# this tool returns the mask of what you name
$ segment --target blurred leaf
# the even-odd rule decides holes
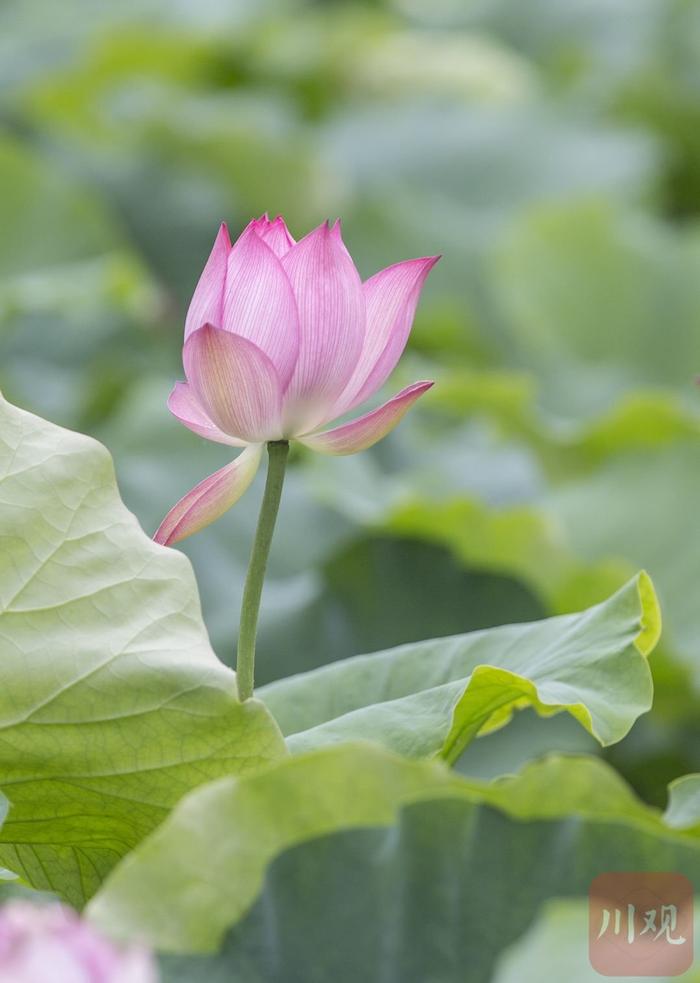
[[[139,258],[130,250],[120,226],[99,195],[71,176],[69,171],[7,138],[0,140],[0,181],[14,192],[2,197],[0,213],[4,228],[14,230],[13,235],[0,238],[0,342],[2,346],[3,384],[7,395],[66,424],[83,427],[103,399],[94,389],[107,384],[108,376],[122,393],[139,355],[152,341],[142,329],[161,312],[162,297]],[[106,408],[115,396],[106,396]]]
[[[275,584],[261,624],[258,651],[258,678],[260,683],[307,670],[368,650],[491,626],[507,621],[531,620],[544,614],[541,606],[526,587],[514,579],[476,570],[464,570],[445,549],[419,540],[360,536],[331,556],[314,577],[300,574],[290,586],[286,605],[279,584]],[[426,587],[430,584],[430,601],[426,604]]]
[[[158,309],[159,295],[134,257],[124,252],[111,252],[99,257],[67,265],[56,264],[47,269],[4,278],[0,282],[0,322],[33,313],[55,316],[59,314],[80,321],[83,330],[86,322],[103,314],[105,308],[110,308],[110,320],[116,310],[134,318],[141,317],[152,318]],[[91,325],[92,331],[99,331],[100,325]]]
[[[566,455],[562,472],[573,463],[572,459],[578,458],[589,467],[599,465],[607,459],[629,450],[654,450],[665,445],[700,436],[700,415],[673,395],[642,391],[623,397],[607,414],[581,426],[577,432],[565,438],[565,446],[561,449]]]
[[[426,98],[411,105],[392,106],[390,116],[382,105],[335,115],[322,129],[320,154],[326,170],[334,176],[344,200],[344,231],[352,253],[361,257],[361,272],[369,274],[385,265],[388,257],[444,253],[444,258],[427,285],[425,303],[434,295],[458,303],[470,318],[477,314],[483,343],[501,359],[513,363],[513,344],[485,278],[483,261],[492,247],[506,236],[515,218],[538,203],[571,201],[584,196],[610,197],[624,203],[638,203],[654,181],[657,165],[653,143],[638,132],[598,126],[557,113],[541,105],[493,108],[455,105],[453,101]]]
[[[520,52],[531,57],[550,75],[557,89],[576,84],[584,86],[589,100],[593,101],[598,90],[605,87],[609,89],[643,65],[653,50],[655,40],[661,35],[668,4],[647,0],[589,0],[584,4],[563,5],[554,0],[531,0],[526,11],[516,0],[477,0],[465,10],[456,5],[455,14],[465,19],[467,23],[491,32]]]
[[[63,265],[108,251],[119,243],[119,236],[106,208],[100,199],[64,178],[40,158],[23,148],[19,143],[5,136],[0,142],[0,180],[5,188],[12,188],[12,194],[4,194],[0,200],[0,221],[4,229],[14,229],[16,234],[0,237],[0,276],[4,277],[27,272],[56,264]]]
[[[493,510],[473,499],[458,498],[441,502],[439,509],[430,501],[416,501],[397,508],[387,519],[385,527],[395,534],[419,537],[446,545],[468,566],[518,577],[554,610],[567,611],[571,604],[592,603],[616,589],[632,571],[625,563],[600,560],[593,568],[584,566],[574,555],[568,544],[562,524],[544,509],[527,506]]]
[[[691,386],[697,351],[695,326],[700,316],[700,235],[691,227],[682,235],[639,215],[624,213],[602,202],[564,206],[551,206],[535,210],[519,224],[497,254],[493,275],[495,290],[509,320],[512,339],[522,348],[526,361],[546,384],[550,403],[569,417],[582,408],[604,410],[614,397],[636,385]]]
[[[547,897],[586,894],[592,877],[604,870],[682,870],[696,884],[700,883],[700,847],[697,837],[669,829],[656,811],[642,804],[610,768],[593,758],[552,758],[529,767],[520,775],[491,785],[456,778],[435,763],[407,761],[365,744],[316,751],[239,780],[223,780],[190,794],[157,831],[117,868],[89,908],[90,918],[118,937],[144,937],[167,951],[210,950],[219,945],[226,928],[250,913],[230,935],[220,956],[210,960],[185,960],[180,966],[213,980],[235,977],[245,981],[320,980],[422,980],[439,977],[447,983],[489,980],[495,955],[523,932]]]
[[[215,659],[202,623],[194,578],[186,558],[151,543],[119,500],[109,454],[91,439],[60,429],[3,402],[0,407],[2,526],[0,633],[3,639],[0,697],[0,785],[11,801],[11,812],[0,833],[0,860],[35,888],[55,890],[76,905],[85,902],[117,860],[156,826],[183,794],[204,781],[256,768],[285,753],[278,728],[259,701],[238,702],[234,674]]]
[[[255,212],[282,210],[292,222],[309,213],[309,207],[295,205],[318,193],[322,203],[328,178],[317,164],[285,94],[237,84],[247,79],[255,36],[242,26],[232,35],[176,28],[155,33],[144,25],[135,25],[108,32],[81,49],[76,60],[37,80],[24,95],[20,106],[32,124],[49,132],[58,149],[70,145],[105,196],[122,215],[137,246],[183,305],[195,284],[220,222],[227,219],[233,233],[244,226]],[[171,177],[163,183],[164,171]]]
[[[700,833],[700,774],[688,775],[678,779],[669,786],[669,802],[664,817],[667,824],[674,829],[691,830]]]
[[[459,229],[463,241],[482,229],[484,220],[511,217],[515,208],[546,198],[555,200],[613,191],[632,201],[653,172],[654,161],[650,142],[636,134],[594,127],[579,121],[569,123],[541,107],[500,109],[464,107],[448,103],[434,104],[420,104],[393,108],[391,129],[386,127],[386,113],[377,107],[341,117],[325,129],[326,149],[334,168],[355,178],[359,190],[372,194],[396,184],[392,199],[399,191],[411,189],[420,194],[414,205],[414,214],[397,215],[393,221],[426,219],[424,207],[431,200],[443,202],[443,207],[424,230],[424,250],[426,234],[440,227],[448,242]],[[464,228],[462,207],[470,209],[481,220],[476,228]],[[450,223],[442,224],[449,194],[458,210]]]
[[[651,707],[652,683],[645,658],[658,640],[660,617],[650,580],[642,573],[609,600],[588,611],[524,625],[512,625],[461,636],[418,643],[366,656],[360,656],[270,684],[257,691],[278,722],[294,754],[323,745],[368,738],[404,755],[419,757],[437,754],[454,761],[475,735],[507,724],[514,710],[532,704],[544,717],[566,709],[604,745],[623,738],[636,718]]]
[[[488,370],[482,371],[443,368],[432,365],[422,373],[436,378],[436,385],[423,405],[446,411],[453,420],[476,416],[496,423],[505,434],[522,438],[537,455],[552,478],[568,477],[580,470],[591,470],[607,459],[628,450],[652,449],[681,440],[700,436],[700,413],[678,395],[660,390],[640,389],[624,395],[603,413],[580,420],[564,420],[537,405],[537,384],[531,373]],[[451,354],[445,345],[445,354]]]
[[[619,118],[651,129],[663,138],[666,148],[666,178],[664,184],[664,208],[676,217],[698,216],[700,209],[700,108],[696,97],[700,78],[699,63],[700,11],[694,0],[669,0],[665,3],[654,5],[662,20],[652,38],[653,51],[632,77],[628,77],[614,96],[614,105]]]
[[[585,562],[595,562],[603,556],[619,556],[628,558],[652,572],[665,615],[665,642],[672,652],[682,657],[698,679],[698,634],[700,626],[698,607],[693,592],[688,586],[697,580],[698,539],[695,534],[697,503],[700,496],[700,462],[697,440],[657,450],[631,453],[611,459],[600,470],[586,478],[572,481],[546,497],[546,510],[562,523],[573,548]]]
[[[581,899],[569,899],[546,903],[538,919],[523,937],[504,954],[493,977],[493,983],[539,983],[545,965],[552,979],[566,980],[570,983],[600,983],[600,974],[591,967],[589,957],[589,901]],[[629,976],[613,978],[620,983],[647,983],[649,976]],[[680,977],[686,983],[699,983],[700,971],[691,970]],[[655,976],[659,983],[669,983],[679,977]],[[696,932],[700,924],[696,918]]]
[[[376,99],[408,101],[438,96],[454,97],[478,104],[517,104],[529,100],[536,87],[536,78],[529,64],[492,40],[465,32],[415,31],[402,30],[389,33],[380,38],[369,38],[356,52],[349,81],[354,91]]]

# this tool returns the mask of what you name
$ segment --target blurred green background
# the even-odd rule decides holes
[[[407,641],[577,609],[605,597],[641,565],[649,570],[661,595],[666,627],[654,661],[657,707],[609,757],[646,800],[662,804],[668,779],[700,767],[700,529],[700,399],[693,380],[700,367],[700,4],[686,0],[399,0],[309,3],[266,0],[125,0],[117,4],[3,0],[0,13],[0,383],[9,400],[105,441],[114,456],[123,496],[150,534],[179,495],[228,460],[227,448],[201,440],[171,419],[164,402],[180,371],[182,325],[188,300],[222,218],[235,234],[253,215],[283,212],[297,237],[327,217],[343,216],[346,241],[363,275],[414,254],[444,253],[426,288],[409,348],[393,386],[428,376],[438,384],[394,434],[371,452],[344,460],[295,452],[266,589],[259,655],[259,682],[352,654]],[[257,485],[222,521],[182,546],[194,562],[212,642],[223,660],[232,661],[242,580],[261,488]],[[478,775],[500,774],[549,749],[594,749],[572,720],[522,715],[509,729],[472,747],[459,767]]]

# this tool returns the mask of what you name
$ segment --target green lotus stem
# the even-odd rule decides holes
[[[244,701],[252,697],[254,688],[254,669],[257,626],[266,568],[280,502],[289,450],[289,441],[271,441],[267,443],[268,457],[268,468],[266,482],[243,593],[237,651],[237,677],[239,700]]]

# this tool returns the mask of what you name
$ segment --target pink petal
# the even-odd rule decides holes
[[[303,432],[321,423],[349,380],[361,350],[365,327],[365,303],[360,277],[343,243],[338,223],[331,229],[326,222],[291,248],[281,260],[293,286],[300,317],[299,353],[296,367],[285,397],[285,413],[287,429],[291,432]]]
[[[257,222],[250,225],[229,251],[223,307],[223,322],[214,325],[254,342],[270,359],[277,369],[283,389],[291,377],[297,358],[299,347],[299,321],[296,302],[291,284],[277,256],[255,231]]]
[[[248,447],[232,462],[201,481],[191,490],[169,511],[153,537],[157,543],[170,546],[209,525],[233,506],[249,487],[258,469],[263,449],[262,443]]]
[[[397,425],[414,402],[434,384],[430,380],[413,384],[376,409],[350,422],[320,433],[310,434],[296,438],[302,443],[319,452],[334,455],[343,455],[355,453],[368,448],[384,437]]]
[[[274,220],[270,220],[266,214],[254,222],[255,230],[259,237],[264,240],[278,257],[285,255],[296,242],[290,233],[282,216],[278,215]]]
[[[185,341],[193,331],[195,331],[206,323],[210,323],[221,326],[223,314],[223,302],[226,280],[227,261],[231,245],[226,224],[222,223],[210,255],[196,287],[187,313],[185,325]]]
[[[171,412],[183,425],[204,438],[213,441],[233,446],[245,446],[245,442],[224,433],[210,420],[199,404],[190,386],[186,383],[178,382],[169,395],[167,405]]]
[[[277,371],[268,356],[249,340],[225,330],[206,325],[190,335],[183,349],[183,360],[187,379],[201,408],[216,426],[225,433],[248,443],[281,438],[281,388]]]
[[[337,416],[362,403],[381,387],[395,367],[407,343],[421,291],[428,274],[440,257],[432,256],[397,263],[379,272],[364,283],[363,288],[366,300],[367,324],[362,351],[354,372],[344,392],[333,410],[333,415]]]

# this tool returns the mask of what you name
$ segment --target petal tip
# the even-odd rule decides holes
[[[332,455],[343,455],[356,453],[370,447],[393,430],[413,404],[434,384],[430,379],[412,384],[377,408],[357,418],[330,430],[302,435],[296,438],[302,443],[320,452]]]
[[[152,540],[162,546],[169,547],[210,525],[236,503],[249,487],[257,471],[263,448],[262,444],[250,445],[233,461],[201,481],[173,506],[160,524]]]
[[[229,248],[231,244],[230,235],[228,225],[226,221],[222,221],[219,226],[217,235],[217,239],[222,239]]]
[[[329,236],[345,250],[347,251],[345,245],[343,238],[343,233],[342,220],[338,217],[329,229]]]
[[[173,405],[182,389],[183,386],[188,386],[184,381],[178,381],[172,387],[166,401],[166,405],[170,412],[173,413]]]
[[[296,241],[289,231],[282,215],[277,214],[274,219],[270,219],[269,213],[265,212],[262,216],[251,223],[253,232],[280,258],[290,250]]]
[[[412,387],[410,387],[413,392],[425,392],[434,386],[435,383],[434,380],[425,380],[414,383]]]
[[[442,257],[442,254],[420,257],[419,257],[405,262],[421,269],[422,279],[424,281],[428,274],[439,261]]]

